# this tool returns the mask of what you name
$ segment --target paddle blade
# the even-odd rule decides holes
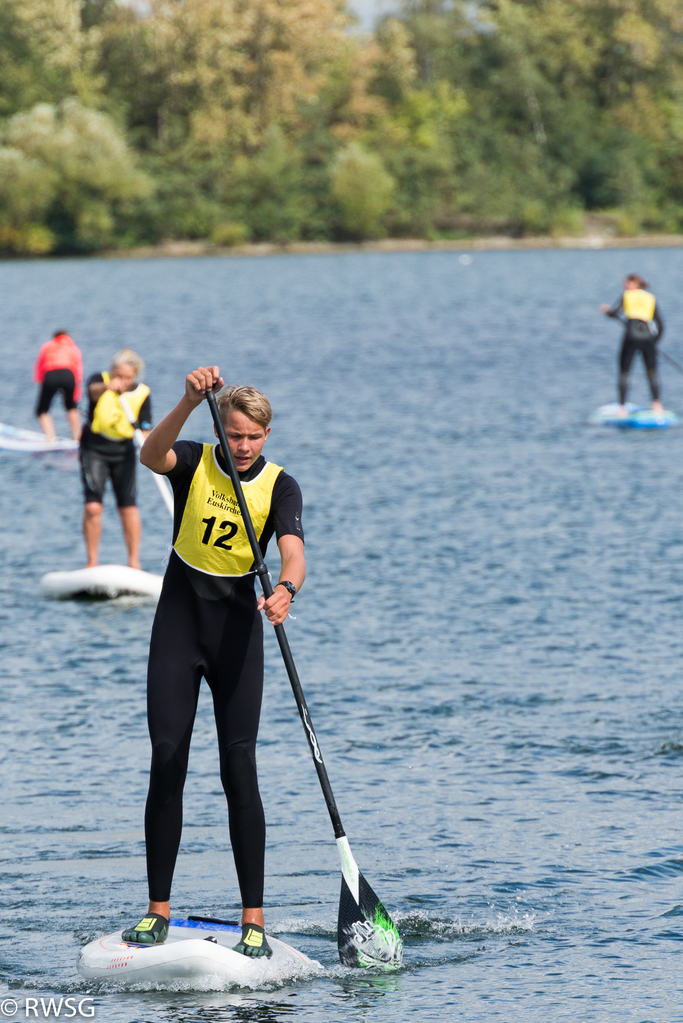
[[[337,839],[342,860],[342,876],[338,923],[338,943],[340,960],[344,966],[359,968],[378,968],[390,971],[399,968],[402,962],[402,941],[394,923],[385,907],[358,869],[345,838]]]

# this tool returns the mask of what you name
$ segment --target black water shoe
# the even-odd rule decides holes
[[[242,935],[239,943],[235,946],[233,950],[248,957],[263,957],[270,958],[273,953],[271,948],[268,943],[264,929],[259,925],[251,923],[242,924]]]
[[[134,928],[122,931],[122,941],[137,944],[160,944],[164,942],[168,935],[169,921],[161,915],[149,913]]]

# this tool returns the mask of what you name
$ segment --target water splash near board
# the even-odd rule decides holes
[[[257,989],[320,975],[324,970],[321,964],[279,939],[267,935],[274,954],[269,958],[249,958],[233,950],[241,935],[241,927],[234,923],[189,918],[171,920],[168,939],[161,945],[137,945],[121,942],[121,931],[93,941],[81,950],[78,957],[78,970],[87,980],[112,983],[118,987],[142,989],[224,990],[231,987]]]
[[[591,416],[588,422],[592,425],[603,425],[634,429],[666,429],[680,424],[680,418],[674,413],[667,410],[659,414],[655,413],[651,408],[647,408],[630,403],[626,403],[625,407],[627,412],[625,416],[621,414],[621,407],[618,402],[599,407]]]

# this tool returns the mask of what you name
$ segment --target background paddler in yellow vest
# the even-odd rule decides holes
[[[267,462],[261,453],[270,433],[272,410],[266,396],[251,386],[226,387],[217,397],[218,406],[262,553],[275,534],[281,559],[279,579],[270,598],[255,595],[253,554],[234,490],[219,445],[177,440],[184,423],[214,385],[224,385],[217,366],[198,368],[187,376],[182,400],[150,433],[141,451],[141,463],[170,480],[174,491],[173,545],[153,625],[148,668],[148,723],[152,747],[149,791],[145,811],[145,828],[149,905],[145,917],[122,933],[124,941],[158,945],[168,937],[171,885],[182,831],[182,800],[193,724],[202,676],[211,688],[218,739],[221,781],[227,800],[231,843],[240,890],[242,935],[234,950],[249,957],[271,956],[263,917],[265,820],[258,784],[255,753],[263,685],[263,612],[272,625],[282,624],[305,577],[301,492],[296,481],[277,465]]]
[[[104,492],[107,480],[111,480],[123,529],[130,567],[140,569],[139,554],[141,535],[141,522],[136,503],[136,478],[137,452],[134,441],[136,425],[146,435],[152,424],[150,388],[137,379],[144,369],[143,359],[128,347],[115,354],[109,371],[91,375],[87,382],[89,407],[81,438],[80,458],[85,504],[83,530],[87,554],[87,567],[97,566]],[[131,423],[122,404],[122,395],[136,422]]]
[[[621,413],[624,417],[628,414],[625,405],[628,392],[631,367],[636,352],[641,351],[652,395],[652,410],[661,415],[664,411],[660,398],[660,384],[657,369],[657,343],[662,337],[664,326],[655,296],[646,290],[649,286],[639,274],[630,274],[625,278],[623,295],[611,306],[603,303],[600,307],[601,312],[626,324],[619,359],[618,391]]]

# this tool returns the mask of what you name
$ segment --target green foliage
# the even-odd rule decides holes
[[[387,234],[382,221],[390,205],[395,186],[394,180],[386,171],[379,156],[365,151],[358,143],[351,143],[338,153],[332,166],[332,193],[340,206],[342,230],[354,238],[376,238]]]
[[[45,227],[52,233],[54,246],[64,249],[94,249],[110,243],[113,237],[116,206],[149,195],[150,183],[136,169],[124,138],[108,116],[82,106],[77,99],[68,99],[59,105],[39,104],[26,114],[14,114],[6,124],[5,139],[9,148],[0,151],[5,171],[0,188],[0,202],[7,227],[24,233],[42,214]],[[28,233],[32,239],[43,237],[45,246],[49,236],[32,230]],[[17,249],[17,243],[6,246]]]
[[[22,253],[40,254],[51,250],[55,242],[54,236],[41,223],[48,209],[54,193],[54,177],[49,168],[39,161],[28,157],[18,149],[6,147],[0,149],[0,248]]]
[[[218,245],[229,247],[237,246],[245,243],[248,239],[248,228],[243,224],[229,221],[220,223],[213,229],[211,236],[211,240]]]
[[[96,41],[81,30],[81,0],[0,0],[0,117],[27,109],[39,102],[59,102],[74,95],[87,102],[96,101],[99,83],[94,71],[94,65],[97,55]]]
[[[224,246],[254,240],[412,235],[457,237],[480,232],[573,234],[581,231],[585,215],[612,233],[682,230],[683,209],[683,0],[404,0],[399,14],[381,19],[372,38],[353,34],[343,0],[148,0],[143,4],[106,0],[0,0],[0,248],[18,252],[76,251],[178,238],[209,238]]]
[[[305,190],[301,151],[289,143],[278,128],[273,127],[268,130],[263,148],[253,157],[237,156],[225,181],[226,200],[236,220],[247,226],[250,235],[257,240],[289,241],[300,238],[310,210],[310,202]]]
[[[465,94],[469,112],[459,121],[454,167],[461,191],[451,209],[451,219],[482,231],[494,227],[515,232],[548,230],[566,208],[593,210],[609,207],[660,206],[666,191],[674,198],[674,176],[681,159],[680,98],[683,81],[683,8],[679,0],[613,0],[500,0],[475,7],[461,2],[446,7],[437,0],[410,0],[404,6],[404,18],[424,83],[445,79]]]

